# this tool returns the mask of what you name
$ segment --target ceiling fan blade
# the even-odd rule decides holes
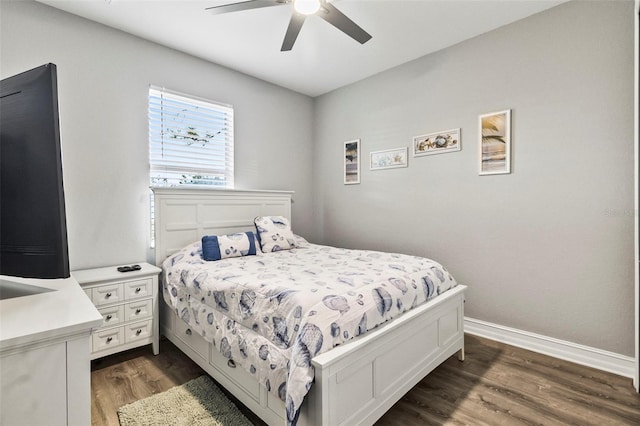
[[[324,1],[321,8],[317,13],[317,15],[363,45],[365,43],[373,37],[369,34],[330,3]]]
[[[291,0],[247,0],[241,2],[224,5],[210,7],[205,9],[206,10],[213,14],[219,14],[228,13],[253,9],[260,8],[283,5],[291,2]]]
[[[282,44],[281,51],[290,51],[292,48],[305,21],[306,15],[301,14],[294,11],[292,14],[286,34]]]

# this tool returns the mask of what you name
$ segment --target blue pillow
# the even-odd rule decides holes
[[[252,255],[256,255],[256,251],[255,238],[253,232],[247,231],[248,232],[217,236],[202,236],[202,256],[205,261],[214,261],[228,258]]]

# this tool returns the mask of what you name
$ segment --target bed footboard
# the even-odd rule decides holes
[[[316,357],[312,360],[315,370],[315,382],[303,405],[298,424],[302,426],[371,425],[415,385],[440,364],[457,352],[459,359],[464,358],[464,342],[463,327],[465,286],[459,285],[433,300],[367,333],[348,343]],[[163,305],[161,324],[163,334],[257,415],[270,425],[285,425],[284,403],[270,394],[254,380],[252,376],[223,357],[213,347]]]
[[[464,286],[458,286],[434,300],[411,311],[355,341],[314,358],[316,398],[315,405],[320,407],[305,424],[312,425],[341,425],[372,424],[415,385],[440,364],[457,352],[463,350],[464,342],[463,330]]]

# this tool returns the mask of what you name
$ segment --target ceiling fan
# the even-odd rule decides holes
[[[308,15],[316,15],[329,23],[360,43],[363,44],[373,37],[365,31],[340,11],[327,0],[249,0],[241,2],[207,8],[207,10],[214,14],[221,14],[252,9],[283,5],[293,3],[294,8],[281,49],[281,51],[290,51],[294,44],[305,20]]]

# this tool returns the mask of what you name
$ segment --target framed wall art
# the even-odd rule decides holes
[[[394,168],[407,167],[408,165],[408,148],[406,147],[386,150],[376,151],[370,153],[370,170],[378,170]]]
[[[461,150],[460,132],[460,128],[413,137],[413,156],[416,157],[437,154]]]
[[[355,140],[344,142],[344,166],[343,170],[344,176],[344,184],[360,184],[360,139]]]
[[[479,116],[479,174],[483,175],[506,174],[510,174],[511,158],[511,110],[505,110]]]

